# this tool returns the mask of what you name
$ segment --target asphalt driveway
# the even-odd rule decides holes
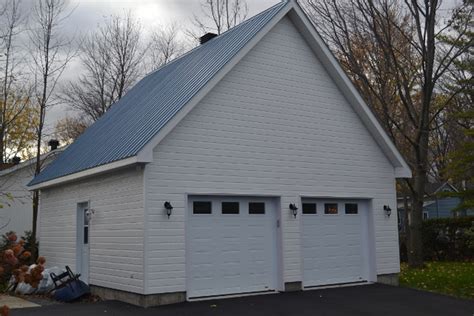
[[[309,315],[314,316],[349,315],[353,316],[362,315],[374,315],[381,316],[400,315],[404,316],[441,315],[474,316],[474,301],[458,299],[441,295],[404,288],[394,287],[376,284],[363,286],[340,288],[257,296],[211,301],[206,301],[178,304],[145,309],[114,301],[107,301],[96,303],[83,303],[56,305],[12,311],[11,316],[24,316],[28,315],[41,316],[91,316],[96,315],[119,316],[197,316],[218,315],[233,316],[237,315],[252,316]]]

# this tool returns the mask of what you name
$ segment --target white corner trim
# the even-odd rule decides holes
[[[223,78],[226,74],[230,72],[238,62],[243,59],[252,48],[279,22],[295,5],[294,1],[289,1],[287,5],[264,26],[231,60],[218,71],[197,94],[193,96],[191,100],[169,121],[166,124],[138,153],[138,157],[145,162],[152,161],[153,150],[174,128]]]
[[[143,270],[144,274],[143,283],[143,292],[145,295],[149,294],[149,278],[145,277],[149,275],[149,265],[148,261],[149,253],[149,237],[150,239],[149,233],[151,225],[148,219],[149,212],[148,205],[148,190],[147,192],[148,187],[149,167],[145,165],[143,169],[143,176],[142,180],[143,184],[143,193],[142,191],[143,199],[142,203],[143,207],[143,218],[144,228],[143,261]]]
[[[135,156],[128,158],[124,159],[100,166],[75,173],[54,179],[34,185],[28,187],[28,190],[32,191],[58,185],[67,182],[73,181],[94,175],[106,172],[127,166],[135,164],[140,162],[137,156]]]
[[[348,101],[352,106],[385,154],[388,157],[395,169],[395,176],[398,178],[411,178],[411,170],[406,162],[373,113],[361,96],[330,50],[320,36],[314,26],[303,11],[298,4],[293,4],[293,10],[289,13],[289,17],[305,38],[328,72],[341,90]]]

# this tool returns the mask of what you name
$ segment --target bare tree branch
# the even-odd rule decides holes
[[[188,34],[195,39],[199,39],[199,37],[206,33],[211,32],[218,34],[218,35],[235,26],[247,18],[248,10],[248,6],[246,0],[202,0],[201,5],[201,10],[202,18],[197,15],[193,15],[192,23],[195,29],[186,31]]]
[[[83,41],[81,47],[81,62],[85,70],[85,74],[81,75],[77,81],[68,83],[63,87],[60,96],[61,100],[73,108],[86,115],[93,122],[100,117],[129,90],[143,73],[144,67],[144,56],[148,48],[143,44],[141,36],[141,26],[129,11],[125,16],[114,15],[109,18],[99,27],[97,31],[87,36]],[[168,47],[166,58],[172,58],[172,47]]]
[[[37,0],[33,9],[32,24],[29,34],[33,64],[32,69],[34,74],[35,100],[39,113],[39,122],[37,128],[36,152],[35,175],[39,174],[42,166],[41,157],[41,151],[44,125],[47,108],[51,105],[52,97],[58,82],[67,65],[75,55],[76,52],[72,50],[71,40],[61,34],[62,25],[73,11],[68,9],[68,4],[67,0]],[[39,194],[36,190],[33,195],[33,221],[32,232],[34,239],[36,236],[36,230],[39,200]]]
[[[31,126],[26,126],[25,133],[17,133],[21,128],[19,125],[24,122],[24,118],[32,113],[30,100],[31,90],[22,71],[25,62],[23,54],[18,43],[18,37],[24,30],[25,15],[21,13],[20,0],[10,0],[5,2],[1,10],[2,16],[0,20],[0,50],[2,53],[0,59],[0,68],[1,72],[0,83],[0,163],[7,161],[25,148],[32,139],[27,139],[30,135]]]
[[[148,67],[150,70],[154,70],[169,62],[174,59],[178,57],[185,52],[186,46],[184,42],[179,39],[179,31],[178,24],[175,22],[163,27],[159,27],[158,29],[154,30],[151,36],[151,40],[150,45],[148,49],[150,59]]]
[[[412,193],[413,209],[410,226],[410,247],[413,251],[409,258],[410,264],[419,266],[422,262],[420,230],[425,185],[429,173],[440,172],[442,158],[437,160],[436,156],[445,157],[451,143],[450,134],[445,130],[446,107],[453,102],[460,89],[445,90],[443,98],[439,97],[441,79],[450,73],[451,66],[472,47],[472,38],[466,41],[466,35],[472,28],[472,1],[465,1],[453,13],[453,18],[445,26],[439,27],[441,16],[439,11],[440,1],[435,0],[342,0],[306,0],[303,5],[312,17],[319,32],[325,39],[362,94],[369,103],[396,144],[400,148],[412,169],[414,177],[407,182]],[[450,38],[451,42],[445,40],[446,36]]]

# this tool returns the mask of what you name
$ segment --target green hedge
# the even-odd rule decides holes
[[[433,219],[424,221],[422,229],[423,243],[423,250],[425,259],[430,260],[461,260],[474,259],[474,217],[460,217],[454,218]]]
[[[474,260],[474,216],[470,217],[445,218],[424,220],[422,228],[423,252],[425,260]],[[406,236],[400,235],[400,254],[402,261],[406,260]]]

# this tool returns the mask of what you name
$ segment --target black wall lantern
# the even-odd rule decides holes
[[[387,216],[390,217],[391,213],[391,209],[388,205],[384,205],[383,208]]]
[[[290,205],[289,203],[289,209],[291,210],[294,217],[295,219],[297,215],[298,206],[297,208],[296,204],[291,203]]]
[[[170,202],[166,201],[164,204],[164,208],[165,207],[168,218],[170,218],[170,216],[172,213],[173,206],[172,206]]]

